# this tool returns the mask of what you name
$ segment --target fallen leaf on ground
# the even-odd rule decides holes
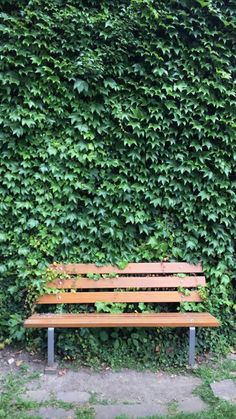
[[[63,370],[59,370],[58,374],[59,376],[63,376],[67,374],[67,369],[61,369]]]
[[[21,360],[17,360],[16,362],[16,366],[19,367],[20,367],[20,365],[24,362]]]

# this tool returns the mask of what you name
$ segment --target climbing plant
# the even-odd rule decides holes
[[[0,128],[1,161],[0,166],[0,247],[1,251],[0,280],[0,322],[2,338],[23,339],[22,319],[30,312],[25,304],[28,289],[39,287],[43,269],[53,261],[111,263],[126,261],[151,261],[168,260],[202,262],[209,282],[209,296],[205,304],[222,322],[222,329],[202,332],[198,342],[202,348],[220,350],[232,344],[233,304],[233,280],[235,273],[235,147],[235,26],[235,1],[207,0],[118,0],[110,1],[80,0],[2,0],[0,6],[0,56],[0,87],[1,91]],[[154,346],[143,343],[152,339],[151,332],[136,332],[144,339],[130,338],[130,331],[123,332],[127,337],[127,352],[135,340],[150,348],[151,354]],[[72,353],[77,334],[70,334]],[[98,342],[96,332],[89,332],[92,340]],[[121,337],[109,336],[109,344]],[[61,339],[61,350],[65,349],[65,340]],[[182,309],[193,309],[187,303]],[[159,330],[161,340],[166,333]]]

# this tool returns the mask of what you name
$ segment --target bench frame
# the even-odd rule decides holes
[[[47,286],[56,289],[66,289],[74,292],[47,294],[39,297],[35,304],[86,303],[94,303],[98,301],[107,302],[169,302],[198,302],[202,301],[199,291],[191,291],[194,287],[206,285],[201,265],[193,265],[186,263],[159,262],[157,263],[130,263],[122,270],[113,266],[98,267],[92,264],[54,264],[49,266],[49,270],[56,272],[56,279],[49,282]],[[47,328],[48,353],[48,368],[52,370],[55,364],[55,328],[60,327],[163,327],[189,327],[189,344],[188,357],[189,365],[193,367],[195,360],[196,334],[196,327],[219,327],[219,321],[208,313],[191,313],[171,313],[170,317],[165,319],[161,313],[154,313],[145,319],[145,313],[138,313],[131,320],[122,313],[120,319],[112,318],[112,313],[106,314],[97,313],[94,320],[91,314],[83,313],[84,319],[75,314],[67,316],[73,316],[74,322],[69,318],[65,318],[66,314],[62,315],[63,319],[56,322],[56,314],[42,314],[44,320],[41,320],[40,315],[33,315],[24,322],[25,327],[42,327]],[[101,276],[95,282],[90,279],[91,274]],[[191,290],[184,294],[179,290],[180,286],[185,289],[190,288]],[[169,288],[177,288],[177,291],[166,291]],[[104,292],[103,289],[113,289],[112,292]],[[121,290],[127,289],[123,292],[117,292],[117,288],[121,288]],[[100,320],[105,315],[105,324]],[[147,291],[136,291],[141,288]],[[114,319],[116,324],[112,323]],[[160,291],[162,287],[164,291]]]
[[[55,339],[54,328],[48,328],[47,330],[48,344],[48,349],[47,353],[48,357],[48,362],[47,364],[49,368],[53,368],[55,364]],[[190,327],[189,330],[189,354],[188,358],[190,367],[191,366],[193,366],[195,362],[195,357],[196,337],[196,328],[194,327]]]

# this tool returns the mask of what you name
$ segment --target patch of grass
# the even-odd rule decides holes
[[[99,400],[97,396],[97,393],[95,392],[90,392],[90,396],[88,404],[89,403],[91,405],[106,405],[115,404],[115,403],[109,400]]]
[[[24,387],[27,381],[38,378],[39,377],[39,373],[26,374],[25,369],[24,369],[19,372],[7,374],[5,377],[1,376],[0,381],[2,393],[0,395],[0,419],[4,418],[5,419],[25,419],[25,418],[29,419],[29,415],[24,411],[37,407],[38,403],[31,401],[26,401],[22,400],[20,396],[24,390]],[[32,418],[36,418],[36,416],[31,416]]]
[[[211,364],[201,367],[194,372],[196,376],[197,376],[203,380],[203,384],[198,387],[194,392],[196,394],[202,398],[205,402],[212,406],[216,407],[219,402],[219,399],[215,397],[210,387],[211,383],[226,379],[231,379],[235,380],[236,378],[229,373],[236,370],[236,362],[231,360],[222,360],[215,364]]]
[[[231,372],[236,370],[236,361],[224,359],[222,359],[215,364],[211,363],[207,365],[202,366],[194,371],[194,374],[198,376],[208,383],[215,381],[217,381],[228,378],[233,378],[230,374]]]
[[[133,357],[126,356],[125,359],[114,355],[113,352],[113,358],[108,362],[102,362],[97,358],[91,358],[90,362],[86,362],[79,359],[68,361],[61,359],[60,362],[60,367],[65,368],[77,372],[81,368],[85,367],[90,369],[96,372],[100,372],[108,369],[113,372],[121,372],[124,368],[134,370],[138,372],[148,371],[153,372],[157,372],[157,370],[172,374],[188,374],[190,370],[188,364],[183,364],[182,366],[176,365],[162,365],[160,370],[160,366],[155,359],[147,361],[145,364],[143,360],[137,360]]]
[[[76,409],[75,414],[75,419],[94,419],[95,417],[95,412],[93,408],[88,406],[87,406],[80,408]]]
[[[95,405],[93,404],[98,404],[99,402],[97,398],[97,393],[95,392],[90,392],[89,404]]]
[[[177,413],[178,404],[176,400],[171,400],[168,404],[168,413],[169,415],[173,415]]]
[[[39,404],[42,406],[46,406],[49,407],[49,406],[53,407],[60,408],[67,410],[73,409],[74,407],[74,403],[65,402],[61,400],[58,400],[54,398],[51,398],[51,399],[45,402]]]

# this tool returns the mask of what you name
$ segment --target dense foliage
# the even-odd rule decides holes
[[[232,281],[235,270],[234,248],[235,226],[235,126],[235,1],[185,0],[119,0],[113,1],[77,0],[1,0],[1,19],[0,71],[1,95],[0,122],[1,166],[0,240],[1,244],[0,287],[0,322],[2,337],[23,338],[21,323],[26,314],[25,302],[28,288],[39,285],[42,268],[52,261],[115,263],[122,261],[157,261],[162,259],[195,262],[202,261],[210,286],[210,295],[205,307],[222,320],[222,329],[200,332],[199,341],[200,348],[221,350],[232,343],[233,303]],[[59,336],[60,351],[73,354],[79,342],[78,351],[89,358],[98,352],[105,359],[112,348],[135,357],[151,359],[157,354],[165,360],[168,345],[172,347],[170,353],[181,355],[179,347],[184,331],[111,331],[68,332],[67,337]],[[184,309],[197,309],[192,305],[186,305]]]

